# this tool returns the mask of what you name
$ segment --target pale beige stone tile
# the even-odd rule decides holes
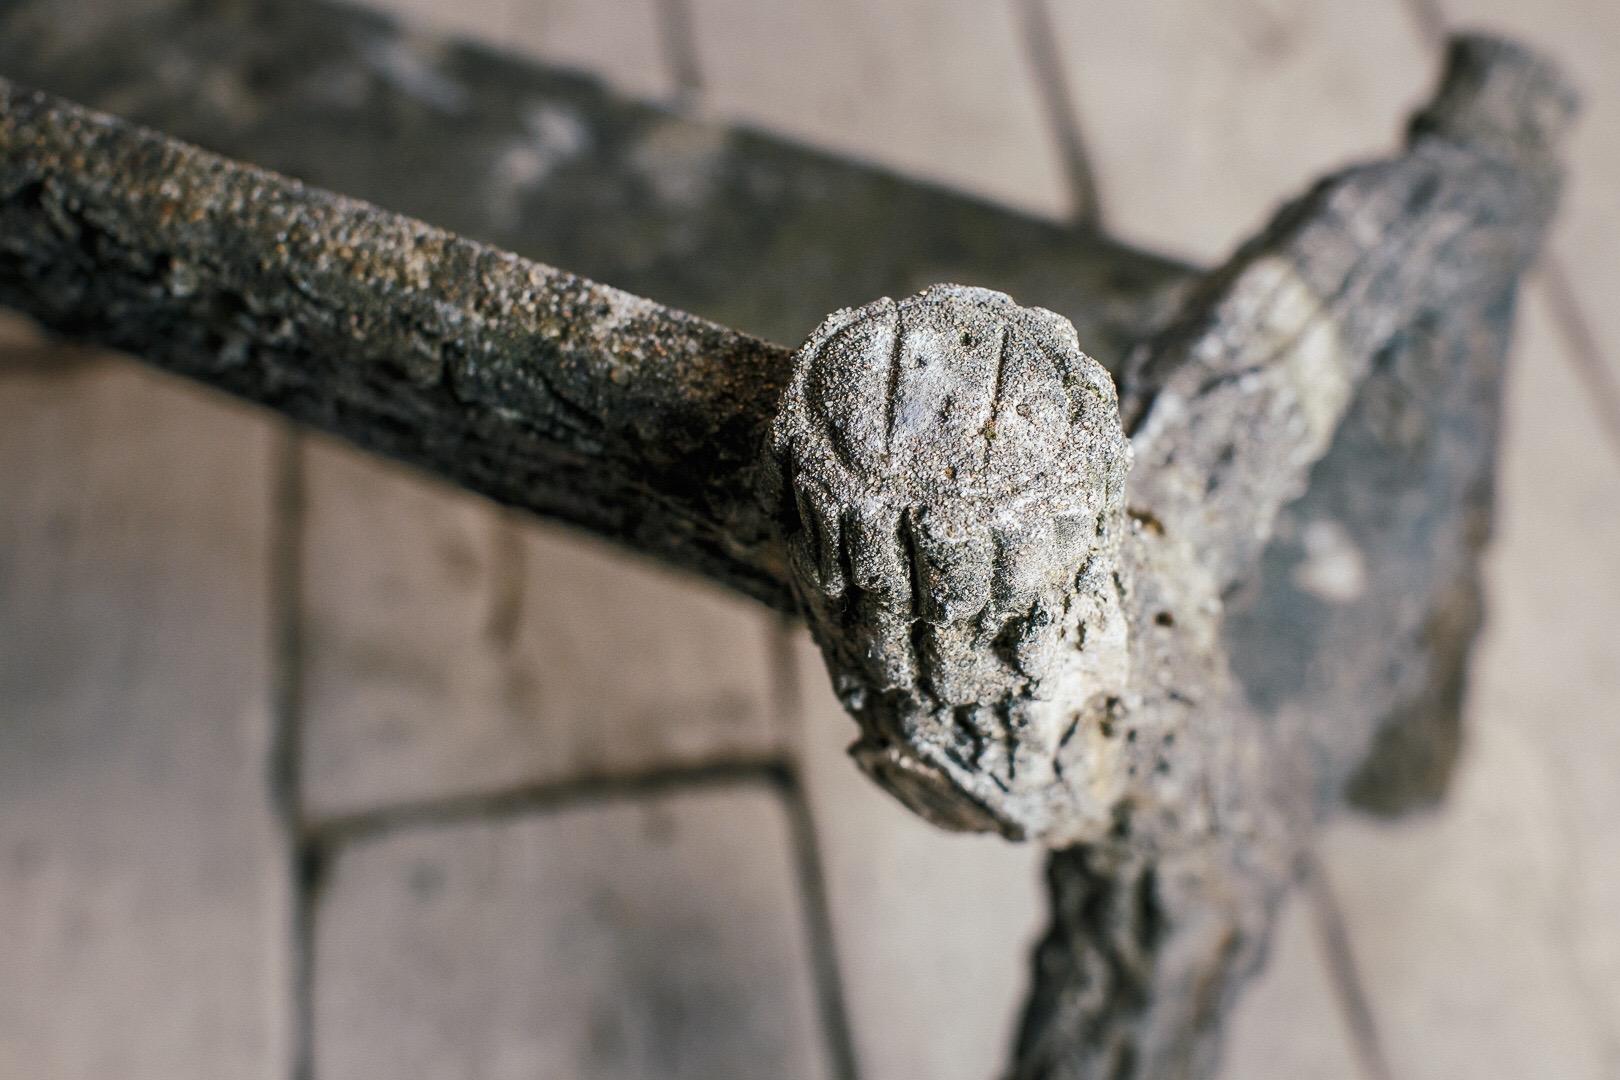
[[[673,87],[670,65],[657,18],[656,0],[455,0],[347,0],[353,4],[387,14],[425,35],[441,35],[469,40],[504,51],[522,54],[552,65],[591,73],[630,93],[653,98],[666,97]]]
[[[1124,239],[1207,262],[1218,261],[1266,220],[1281,201],[1305,190],[1320,175],[1352,159],[1385,152],[1397,144],[1408,112],[1435,78],[1435,64],[1399,0],[1305,4],[1274,0],[1202,0],[1174,4],[1119,0],[1069,5],[1048,0],[1099,185],[1104,222]]]
[[[392,805],[586,778],[641,773],[666,767],[770,757],[778,748],[768,665],[769,616],[764,609],[695,579],[678,576],[584,536],[501,513],[487,503],[327,441],[309,443],[304,561],[304,769],[307,814],[316,819]]]
[[[355,6],[367,8],[392,16],[408,27],[429,33],[463,38],[501,47],[512,37],[514,13],[519,4],[530,3],[534,0],[374,0],[345,0]]]
[[[0,381],[0,1076],[44,1080],[277,1080],[287,1075],[291,859],[279,829],[269,788],[273,691],[270,550],[273,429],[268,419],[122,361],[12,372]]]
[[[1509,388],[1498,533],[1489,561],[1489,622],[1473,668],[1467,748],[1453,792],[1438,813],[1412,823],[1345,822],[1331,832],[1327,855],[1395,1070],[1402,1078],[1606,1078],[1620,1075],[1620,729],[1620,636],[1614,619],[1620,597],[1620,480],[1541,304],[1527,303]]]
[[[1339,1001],[1328,977],[1322,945],[1309,909],[1309,899],[1297,890],[1285,902],[1275,928],[1263,971],[1245,990],[1235,1009],[1228,1017],[1219,1076],[1224,1080],[1263,1080],[1274,1077],[1290,1080],[1368,1080],[1359,1070]]]
[[[977,1080],[996,1075],[1009,1063],[1017,1018],[1027,989],[1031,950],[1046,921],[1042,849],[990,837],[947,833],[928,825],[866,779],[844,752],[857,730],[832,693],[819,653],[802,630],[793,636],[804,709],[803,755],[806,787],[822,859],[831,918],[862,1080]]]
[[[511,31],[507,46],[553,65],[584,70],[631,94],[658,99],[666,98],[674,89],[670,59],[660,33],[657,5],[661,0],[512,0]]]
[[[1070,208],[1055,143],[1045,121],[1016,19],[1009,5],[971,0],[893,0],[879,5],[857,0],[690,0],[704,86],[701,102],[713,114],[766,128],[821,147],[1041,214],[1061,216]]]
[[[774,793],[752,786],[698,791],[500,819],[421,827],[359,844],[340,853],[318,914],[315,1066],[321,1080],[494,1080],[546,1077],[604,1080],[819,1080],[827,1075],[810,979],[811,963],[783,808]]]

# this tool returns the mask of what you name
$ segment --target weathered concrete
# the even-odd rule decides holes
[[[485,502],[323,439],[311,438],[305,449],[306,494],[301,597],[304,816],[317,826],[394,807],[709,764],[776,761],[783,753],[769,672],[772,613],[728,591],[488,506]]]
[[[1128,498],[1144,557],[1133,569],[1133,672],[1142,673],[1123,726],[1132,748],[1152,747],[1146,759],[1126,752],[1126,791],[1113,834],[1053,856],[1054,927],[1036,960],[1037,981],[1021,1043],[1018,1077],[1201,1075],[1213,1066],[1216,1021],[1262,953],[1270,917],[1318,816],[1331,811],[1392,708],[1454,684],[1467,629],[1438,649],[1431,639],[1456,605],[1467,628],[1478,585],[1472,567],[1489,506],[1488,460],[1514,288],[1547,222],[1557,192],[1556,141],[1570,114],[1570,94],[1543,62],[1497,42],[1469,38],[1455,46],[1443,91],[1415,123],[1407,156],[1327,180],[1212,280],[1221,294],[1202,319],[1172,330],[1135,365],[1148,378],[1159,357],[1178,357],[1154,394],[1126,392],[1147,406],[1134,426],[1138,457]],[[1309,445],[1335,430],[1370,470],[1323,485],[1346,532],[1391,553],[1428,543],[1426,555],[1405,555],[1434,600],[1388,604],[1366,644],[1322,659],[1319,679],[1266,698],[1239,682],[1219,651],[1210,647],[1245,551],[1257,554],[1279,496],[1304,484],[1279,472],[1277,459],[1309,462]],[[1308,588],[1360,602],[1341,552],[1338,571],[1296,562],[1293,578]],[[1323,423],[1319,393],[1365,379],[1349,425]],[[1244,362],[1241,341],[1266,342],[1269,329],[1277,346]],[[1366,692],[1394,674],[1404,689],[1384,697]],[[1175,550],[1206,531],[1227,545]],[[1301,281],[1317,283],[1323,302],[1300,304]],[[1156,432],[1181,427],[1155,455]],[[1200,567],[1207,577],[1177,576],[1176,566]],[[1277,458],[1256,461],[1269,436]],[[1351,602],[1345,628],[1367,613]],[[1301,364],[1327,364],[1299,382]],[[1449,711],[1418,714],[1444,724]]]
[[[1354,703],[1331,724],[1256,708],[1222,652],[1225,606],[1272,534],[1277,515],[1331,452],[1346,411],[1377,404],[1356,394],[1376,365],[1449,372],[1468,385],[1492,386],[1514,283],[1543,229],[1557,181],[1549,151],[1569,102],[1554,78],[1534,60],[1490,42],[1472,42],[1458,52],[1451,83],[1399,159],[1345,173],[1294,206],[1191,299],[1178,324],[1143,347],[1126,373],[1124,418],[1139,458],[1127,492],[1130,527],[1114,589],[1129,630],[1130,670],[1121,692],[1083,698],[1053,747],[1050,725],[1036,725],[1049,760],[1030,791],[995,791],[966,769],[912,802],[951,824],[986,825],[1075,847],[1055,857],[1051,871],[1058,921],[1043,953],[1020,1066],[1026,1076],[1084,1075],[1088,1069],[1131,1069],[1146,1075],[1207,1065],[1214,1017],[1264,941],[1268,918],[1316,812],[1331,805],[1386,718],[1455,674],[1472,621],[1467,609],[1482,469],[1493,424],[1461,425],[1459,442],[1412,446],[1378,426],[1367,452],[1434,462],[1446,491],[1435,575],[1455,574],[1464,598],[1438,646],[1415,649],[1411,697]],[[775,530],[796,536],[805,520],[797,498],[749,508],[734,486],[754,476],[743,445],[760,436],[771,416],[749,415],[720,436],[710,409],[717,401],[769,409],[790,378],[782,352],[767,355],[751,374],[777,381],[689,401],[700,437],[675,439],[698,476],[670,502],[651,497],[636,477],[693,479],[633,437],[616,430],[600,465],[621,503],[639,498],[664,528],[652,539],[574,511],[550,509],[704,570],[781,604],[788,565]],[[1297,579],[1329,597],[1355,594],[1345,533],[1330,522],[1308,522]],[[914,595],[913,611],[947,624],[968,617],[984,573],[950,573],[979,561],[929,557],[924,544],[918,571],[940,569],[947,588]],[[649,405],[600,387],[618,350],[638,348],[610,327],[580,355],[586,415]],[[959,694],[937,673],[921,688],[957,708],[1015,681],[964,677]],[[73,208],[48,192],[18,213],[68,221],[75,244],[54,249],[69,262],[83,252]],[[844,568],[800,558],[800,591],[814,596]],[[562,423],[544,435],[575,456],[597,453]],[[894,736],[911,752],[940,733],[899,724]],[[727,380],[705,361],[684,372],[711,389]],[[1412,652],[1409,623],[1381,640]],[[511,385],[541,374],[493,363]],[[793,377],[812,371],[821,354],[813,340]],[[1371,665],[1335,676],[1348,685],[1386,668]],[[852,629],[823,618],[823,645]],[[552,424],[545,398],[516,402]],[[880,485],[874,503],[893,510],[896,493]],[[838,405],[822,412],[847,422],[861,412]],[[853,649],[854,668],[888,676]],[[1077,806],[1068,785],[1080,781],[1092,790]],[[563,480],[563,500],[589,485]],[[845,520],[840,506],[810,520]],[[862,574],[872,584],[912,575]],[[795,472],[798,450],[775,459]],[[654,397],[670,387],[636,383]],[[1374,648],[1357,662],[1388,659]],[[1050,445],[1069,446],[1058,427]]]
[[[1004,293],[940,285],[899,303],[889,300],[832,315],[804,345],[772,430],[772,461],[765,499],[778,507],[801,604],[832,671],[835,688],[865,733],[852,753],[863,768],[918,812],[946,827],[1048,837],[1096,809],[1086,776],[1064,779],[1057,757],[1075,711],[1091,698],[1124,693],[1128,669],[1126,627],[1116,569],[1129,450],[1120,426],[1113,382],[1099,364],[1081,352],[1072,326],[1053,312],[1018,307]]]

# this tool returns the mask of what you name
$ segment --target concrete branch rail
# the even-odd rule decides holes
[[[1455,720],[1452,694],[1478,614],[1474,562],[1488,506],[1497,391],[1517,280],[1533,257],[1557,200],[1557,147],[1574,99],[1552,67],[1512,45],[1476,36],[1455,42],[1445,77],[1400,154],[1323,180],[1193,291],[1168,327],[1146,331],[1115,384],[1062,317],[989,290],[948,285],[835,313],[796,351],[9,84],[0,83],[0,299],[63,334],[114,346],[439,474],[500,501],[571,522],[806,617],[861,734],[854,756],[877,781],[933,822],[1052,845],[1053,928],[1041,951],[1014,1075],[1030,1078],[1197,1075],[1211,1062],[1220,1012],[1260,954],[1272,913],[1317,822],[1383,743],[1422,745],[1426,729]],[[1314,713],[1286,707],[1291,673],[1270,673],[1240,632],[1246,588],[1263,588],[1278,513],[1316,498],[1367,553],[1388,554],[1389,582],[1365,585],[1318,624],[1356,644],[1335,657]],[[1383,502],[1402,488],[1423,493],[1416,511]],[[1388,694],[1368,688],[1394,669],[1407,677]]]

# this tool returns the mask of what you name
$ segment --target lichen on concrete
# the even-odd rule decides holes
[[[862,767],[914,809],[947,828],[995,829],[1017,839],[1041,837],[1074,816],[1109,817],[1108,800],[1095,798],[1089,787],[1112,771],[1073,759],[1072,718],[1091,701],[1123,693],[1129,663],[1116,567],[1128,455],[1111,378],[1081,350],[1072,325],[1052,311],[1020,307],[1001,292],[938,285],[904,301],[884,300],[829,316],[796,355],[793,375],[772,427],[769,500],[778,504],[798,594],[843,700],[864,731],[853,755]]]

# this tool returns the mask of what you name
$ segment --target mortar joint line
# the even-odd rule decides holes
[[[1620,381],[1610,360],[1605,354],[1570,281],[1563,259],[1555,248],[1544,257],[1540,270],[1543,289],[1555,329],[1565,345],[1564,352],[1578,379],[1584,386],[1598,422],[1616,457],[1620,462]]]
[[[1055,141],[1070,197],[1071,219],[1076,225],[1093,229],[1100,228],[1102,220],[1100,197],[1093,164],[1086,146],[1081,123],[1051,16],[1046,0],[1012,0],[1022,30],[1026,55],[1051,136]]]
[[[692,7],[693,0],[655,0],[655,11],[658,22],[658,34],[668,69],[674,85],[673,104],[677,110],[690,111],[696,107],[702,92],[703,82],[695,31],[695,17]]]
[[[1313,918],[1315,935],[1325,957],[1327,971],[1340,1012],[1347,1026],[1349,1039],[1359,1072],[1367,1080],[1395,1080],[1355,958],[1348,928],[1325,868],[1314,854],[1305,854],[1301,860],[1301,884]]]
[[[304,568],[302,554],[306,509],[304,435],[289,421],[278,427],[272,486],[270,549],[273,656],[273,696],[269,786],[287,852],[291,899],[289,935],[292,953],[289,976],[291,1077],[295,1080],[312,1080],[314,1065],[313,999],[314,985],[314,919],[320,873],[317,854],[305,834],[302,801],[303,681],[303,646],[301,599]]]

